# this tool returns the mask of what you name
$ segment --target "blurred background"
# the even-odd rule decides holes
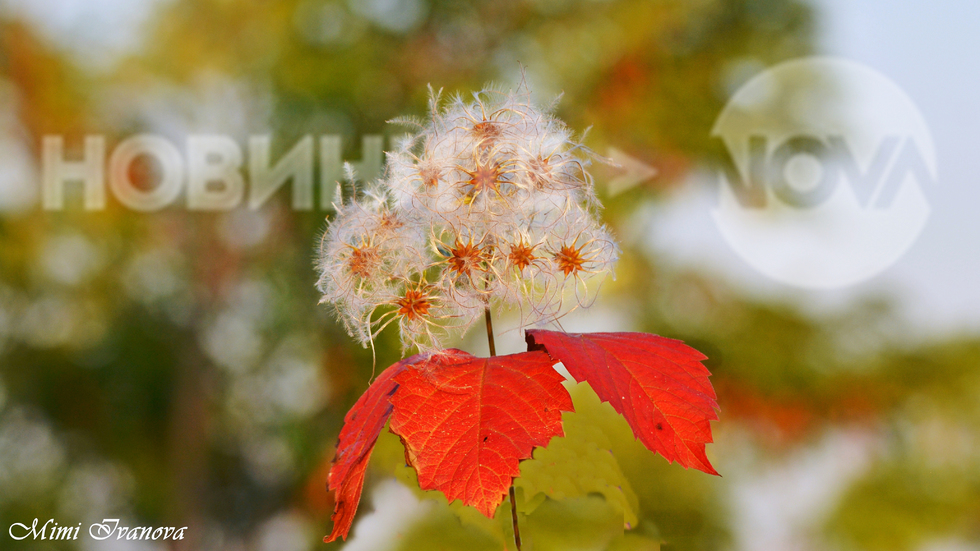
[[[706,353],[722,411],[708,453],[722,479],[668,464],[633,441],[627,426],[582,385],[571,389],[579,412],[565,415],[566,435],[524,466],[520,486],[525,549],[922,550],[980,550],[980,231],[975,214],[980,200],[980,69],[979,6],[951,0],[929,3],[762,0],[502,0],[491,2],[424,0],[0,0],[0,518],[2,549],[302,551],[345,547],[321,542],[334,504],[324,486],[342,418],[372,377],[371,351],[356,346],[317,298],[313,260],[329,209],[295,210],[285,188],[258,209],[192,212],[182,198],[157,212],[136,212],[109,196],[105,209],[84,210],[79,186],[68,186],[63,210],[41,208],[41,137],[63,135],[66,158],[80,158],[85,135],[105,135],[108,150],[137,132],[163,136],[182,151],[188,134],[223,134],[245,147],[249,134],[271,135],[276,159],[305,135],[341,135],[345,160],[361,160],[363,135],[400,136],[390,118],[425,115],[428,85],[466,94],[491,81],[510,87],[524,77],[541,105],[564,92],[556,113],[602,155],[614,149],[659,173],[623,183],[624,170],[599,165],[595,171],[604,217],[621,241],[623,257],[592,311],[567,320],[568,330],[640,330],[682,339]],[[892,79],[920,109],[935,142],[939,185],[925,191],[932,214],[918,241],[894,265],[870,280],[838,290],[812,291],[770,281],[732,252],[711,219],[718,148],[710,129],[729,98],[746,80],[779,62],[811,54],[838,55],[867,65]],[[418,491],[396,440],[385,434],[373,458],[349,550],[501,549],[510,542],[507,527]],[[11,540],[6,528],[36,518],[73,526],[117,517],[128,526],[188,526],[181,542]],[[379,369],[399,359],[398,341],[389,333],[376,344]],[[159,167],[142,158],[130,168],[134,182],[152,188]],[[476,330],[458,345],[478,355],[487,351]],[[520,351],[520,334],[503,333],[501,353]]]

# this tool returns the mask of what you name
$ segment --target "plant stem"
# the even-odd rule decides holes
[[[517,551],[521,551],[521,538],[518,525],[518,519],[515,496],[515,489],[512,482],[512,484],[509,489],[509,498],[511,505],[512,520],[514,533],[515,543]]]
[[[491,313],[489,307],[485,309],[485,319],[488,339],[490,355],[495,356],[496,354],[494,337],[493,333]]]
[[[521,551],[522,548],[518,522],[518,517],[515,494],[515,490],[512,482],[509,491],[509,499],[511,506],[511,512],[515,543],[517,551]],[[492,318],[489,306],[485,310],[485,318],[490,355],[496,356],[495,344],[492,325]]]

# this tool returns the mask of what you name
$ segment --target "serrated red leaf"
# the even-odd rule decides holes
[[[354,518],[360,498],[367,464],[378,437],[393,410],[389,398],[399,387],[393,378],[422,356],[417,355],[396,363],[381,373],[354,405],[345,417],[344,424],[339,437],[337,453],[328,476],[328,488],[335,493],[335,507],[332,515],[333,527],[331,534],[324,538],[325,542],[333,541],[338,537],[346,538]]]
[[[450,502],[459,499],[491,518],[519,471],[519,461],[530,458],[534,447],[547,445],[552,437],[562,436],[561,412],[573,410],[570,396],[562,384],[563,378],[553,368],[554,362],[543,352],[530,352],[481,359],[460,350],[446,350],[402,372],[394,378],[399,391],[390,398],[394,408],[390,425],[391,431],[400,436],[406,448],[406,456],[417,472],[421,488],[442,491]]]
[[[561,361],[571,375],[579,382],[588,382],[601,400],[609,402],[616,411],[625,417],[637,438],[650,450],[659,453],[669,461],[717,475],[705,454],[705,444],[712,442],[710,421],[718,419],[716,395],[708,379],[710,374],[701,362],[707,357],[680,341],[644,333],[567,333],[529,329],[526,333],[529,350],[544,350],[556,361]]]

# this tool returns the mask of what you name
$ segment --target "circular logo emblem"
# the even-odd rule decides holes
[[[936,183],[936,160],[933,142],[925,121],[909,97],[892,81],[873,69],[851,61],[826,57],[809,57],[781,63],[751,78],[731,98],[713,125],[712,136],[721,141],[724,161],[718,171],[719,196],[712,216],[725,239],[740,257],[766,276],[785,284],[812,289],[829,289],[853,285],[877,275],[898,260],[916,240],[931,212],[924,191]]]

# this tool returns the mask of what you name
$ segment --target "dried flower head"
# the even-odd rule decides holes
[[[350,334],[366,345],[386,326],[397,322],[404,348],[437,349],[446,337],[460,334],[479,318],[485,308],[500,306],[519,308],[522,325],[547,323],[593,301],[598,279],[610,273],[620,251],[607,229],[596,221],[593,182],[588,172],[589,154],[560,120],[530,103],[530,92],[523,86],[516,91],[483,90],[469,99],[456,96],[443,104],[438,93],[432,93],[429,120],[413,123],[417,130],[387,155],[386,175],[359,199],[340,205],[322,240],[318,265],[322,302],[331,303]]]

